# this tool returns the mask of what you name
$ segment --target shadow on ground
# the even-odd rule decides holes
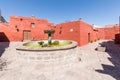
[[[100,73],[101,73],[105,74],[110,75],[116,79],[116,80],[120,80],[120,45],[114,44],[114,41],[108,41],[100,43],[102,44],[106,47],[106,51],[111,57],[112,58],[108,58],[112,63],[114,66],[103,64],[102,63],[103,70],[94,70],[96,71]]]
[[[9,47],[9,42],[10,42],[8,38],[5,34],[4,32],[0,32],[0,57],[1,57],[5,50],[5,48]]]
[[[6,48],[9,47],[9,42],[0,42],[0,58],[2,56]]]

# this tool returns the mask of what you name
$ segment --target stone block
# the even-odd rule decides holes
[[[107,47],[98,46],[97,49],[97,51],[105,52],[106,48]]]

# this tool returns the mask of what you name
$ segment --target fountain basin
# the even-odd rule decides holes
[[[50,47],[40,47],[42,46],[37,44],[41,41],[33,41],[25,43],[24,43],[20,45],[15,49],[17,49],[17,53],[20,55],[21,59],[29,62],[33,61],[34,62],[38,61],[42,62],[46,62],[47,64],[55,62],[57,63],[61,62],[65,62],[66,61],[71,62],[74,58],[76,54],[77,48],[76,49],[77,45],[77,42],[69,40],[58,40],[57,41],[59,41],[59,45],[55,46],[53,45]],[[43,43],[47,43],[49,41],[45,40],[41,40],[45,42]],[[53,39],[52,42],[56,41],[55,39],[54,41]]]
[[[46,47],[41,47],[43,46],[38,43],[41,42],[41,41],[45,43],[46,44],[48,44],[48,40],[41,40],[39,41],[33,41],[25,43],[17,47],[16,50],[29,51],[50,51],[61,50],[65,50],[74,48],[78,45],[77,42],[69,40],[52,40],[53,43],[56,41],[59,41],[59,45],[53,44],[50,45],[52,46]]]

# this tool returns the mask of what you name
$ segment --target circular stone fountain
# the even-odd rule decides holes
[[[49,61],[54,60],[56,61],[58,59],[59,61],[59,59],[63,60],[67,57],[71,57],[71,54],[75,53],[75,52],[74,48],[77,47],[78,43],[77,45],[77,42],[69,40],[52,40],[52,34],[56,31],[52,30],[47,30],[44,32],[48,34],[48,40],[44,40],[34,41],[24,43],[16,48],[17,52],[23,57],[25,58],[23,59],[32,60],[36,60],[45,61],[43,60],[47,61],[45,60]]]
[[[77,42],[69,40],[52,40],[52,41],[51,45],[48,45],[48,41],[46,40],[42,40],[40,41],[34,41],[25,43],[16,48],[17,50],[28,51],[50,51],[61,50],[65,50],[75,48],[77,46]]]

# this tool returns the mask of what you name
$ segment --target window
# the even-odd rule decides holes
[[[59,33],[60,34],[63,32],[60,30]]]
[[[20,21],[23,21],[22,17],[21,19],[20,17]]]
[[[70,32],[73,32],[73,29],[71,27]]]
[[[19,32],[18,26],[16,25],[15,27],[17,32]]]
[[[59,35],[60,34],[62,34],[62,27],[60,27]]]
[[[35,23],[31,23],[31,27],[34,28],[35,27]]]
[[[16,24],[15,28],[18,28]]]
[[[53,27],[56,28],[56,26]]]

